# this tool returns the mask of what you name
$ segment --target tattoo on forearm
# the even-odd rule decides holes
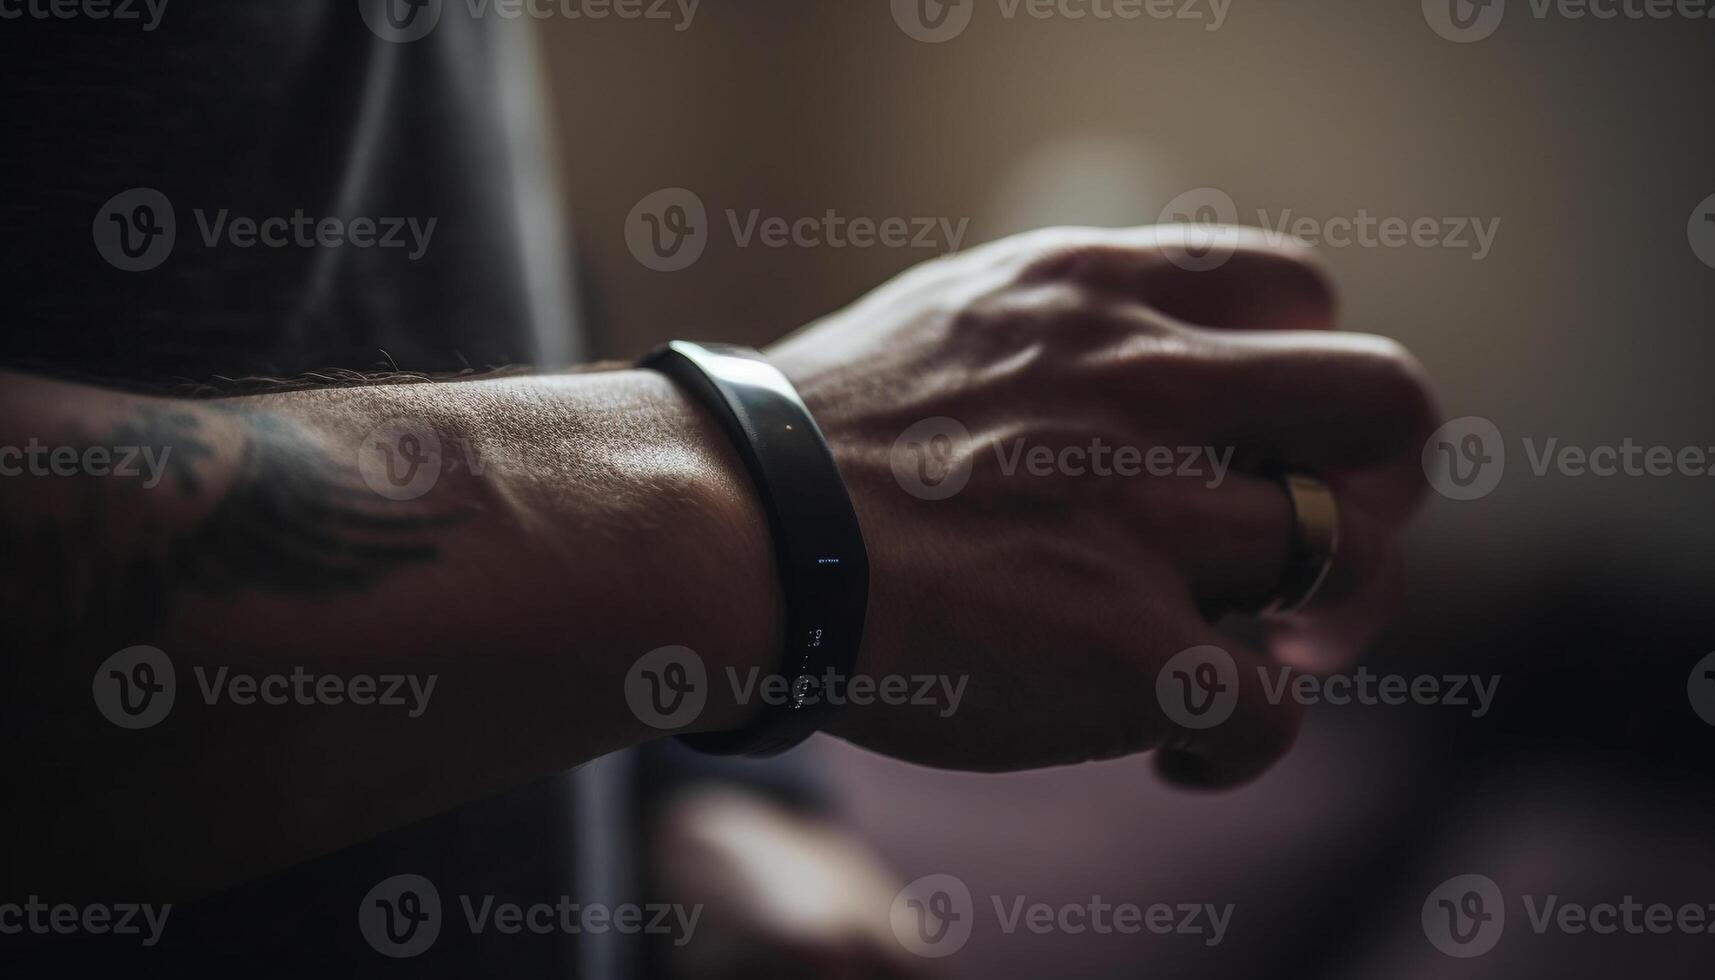
[[[156,638],[170,622],[174,602],[185,593],[226,598],[251,593],[306,597],[361,592],[401,568],[433,562],[442,557],[438,533],[468,518],[471,512],[382,499],[363,485],[354,459],[334,458],[290,421],[278,415],[211,403],[206,409],[236,420],[245,429],[241,456],[211,510],[192,526],[169,528],[151,519],[122,551],[113,545],[111,498],[89,481],[70,482],[68,489],[79,496],[75,517],[70,522],[20,524],[16,515],[0,515],[0,566],[5,579],[32,585],[13,592],[14,599],[34,592],[55,614],[39,626],[61,635],[56,640],[98,648]],[[145,408],[93,444],[149,447],[164,464],[173,494],[198,498],[209,491],[214,448],[203,432],[204,415],[197,411]]]
[[[274,594],[312,596],[364,590],[400,566],[432,562],[441,556],[433,532],[460,522],[468,513],[419,510],[400,513],[401,504],[381,498],[364,486],[349,461],[330,460],[286,422],[275,416],[250,416],[250,431],[233,485],[205,522],[189,535],[172,544],[173,577],[187,587],[219,596],[250,589]]]
[[[183,496],[194,496],[200,492],[201,486],[197,471],[197,462],[213,457],[213,450],[199,435],[200,420],[196,414],[187,411],[146,406],[138,411],[135,419],[121,423],[112,433],[110,444],[131,446],[151,451],[167,468]]]

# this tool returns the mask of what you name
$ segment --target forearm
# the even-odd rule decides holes
[[[194,891],[275,868],[659,734],[634,717],[622,693],[626,670],[644,652],[667,643],[692,646],[712,668],[768,663],[780,629],[765,527],[738,462],[716,428],[663,378],[642,371],[323,390],[200,403],[143,399],[7,376],[2,445],[153,445],[160,480],[22,474],[0,480],[8,620],[27,633],[8,661],[7,741],[22,764],[14,834],[21,886]],[[176,703],[166,720],[138,732],[116,727],[90,704],[92,673],[113,652],[139,643],[161,648],[176,669]],[[302,680],[284,705],[245,699],[236,677],[320,677],[341,690],[358,677],[404,676],[398,704],[328,703]],[[374,440],[376,426],[401,418],[440,441],[443,458],[432,484],[390,485]],[[736,725],[739,709],[715,696],[695,727],[706,730]]]

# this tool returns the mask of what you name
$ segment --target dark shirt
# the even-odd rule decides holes
[[[524,104],[534,91],[520,73],[529,50],[516,22],[471,17],[465,4],[447,3],[431,34],[408,44],[385,41],[367,26],[360,0],[168,0],[152,30],[145,0],[126,5],[139,19],[0,18],[5,192],[0,197],[1,280],[6,288],[5,361],[129,379],[293,374],[328,367],[446,371],[569,357],[565,253],[558,246],[551,196],[530,167],[531,142],[540,138]],[[160,192],[176,226],[170,250],[154,268],[125,272],[103,255],[100,238],[141,250],[150,230],[166,230],[166,208],[137,214],[137,188]],[[0,10],[27,11],[30,0],[7,0]],[[336,245],[303,246],[326,230]]]
[[[145,0],[108,6],[137,12],[144,20],[38,17],[29,11],[56,9],[42,0],[5,0],[0,19],[3,190],[0,207],[5,320],[0,363],[122,384],[297,374],[317,369],[440,371],[569,360],[576,352],[565,283],[569,278],[553,195],[538,175],[526,44],[515,23],[473,18],[450,2],[432,33],[411,43],[393,43],[368,28],[357,0],[169,0],[151,30]],[[527,904],[578,891],[575,828],[593,812],[564,777],[462,810],[265,880],[173,909],[158,946],[119,939],[57,943],[0,968],[7,976],[569,976],[588,951],[566,937],[474,935],[462,928],[461,894]],[[440,887],[445,928],[429,953],[393,960],[371,949],[358,929],[358,907],[369,889],[397,874],[422,874]],[[382,247],[397,220],[401,245]],[[52,881],[33,887],[51,902]]]

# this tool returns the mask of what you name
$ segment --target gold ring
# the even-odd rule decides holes
[[[1333,563],[1339,545],[1340,527],[1337,501],[1329,487],[1319,479],[1303,474],[1285,472],[1280,479],[1292,506],[1293,517],[1287,561],[1274,597],[1263,608],[1260,614],[1264,616],[1286,615],[1301,609],[1313,599],[1323,584]]]

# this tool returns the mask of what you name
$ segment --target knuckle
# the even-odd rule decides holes
[[[1055,339],[1066,346],[1079,350],[1114,348],[1135,330],[1133,323],[1111,304],[1094,302],[1080,296],[1079,301],[1065,303],[1050,312],[1050,329]]]
[[[1044,242],[1024,263],[1019,272],[1019,281],[1025,284],[1062,281],[1084,281],[1100,278],[1111,270],[1116,260],[1115,250],[1110,246],[1068,235],[1059,235]]]
[[[1135,323],[1118,306],[1073,283],[1057,282],[1021,289],[1012,289],[984,301],[958,316],[955,326],[966,329],[979,326],[1010,346],[1040,344],[1052,349],[1082,349],[1115,344],[1135,329]]]
[[[1148,244],[1134,236],[1128,237],[1111,229],[1084,227],[1054,227],[1021,236],[1015,251],[1017,278],[1021,282],[1077,281],[1111,290],[1118,288],[1135,288],[1164,262],[1159,242]]]
[[[1103,364],[1113,376],[1124,380],[1126,389],[1135,397],[1148,400],[1141,403],[1160,406],[1164,412],[1171,412],[1170,407],[1197,404],[1208,397],[1209,393],[1230,386],[1234,379],[1231,359],[1220,356],[1215,348],[1195,336],[1169,326],[1149,325],[1137,329],[1109,352]]]

